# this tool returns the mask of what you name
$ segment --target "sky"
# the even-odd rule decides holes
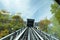
[[[28,18],[35,19],[36,22],[37,20],[37,22],[41,20],[46,18],[46,16],[49,20],[52,16],[50,9],[51,11],[51,7],[50,7],[53,2],[53,0],[0,0],[0,10],[3,9],[8,11],[12,13],[10,14],[13,15],[17,12],[20,12],[21,13],[21,17],[25,20]]]

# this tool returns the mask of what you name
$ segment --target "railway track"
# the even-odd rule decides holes
[[[31,27],[29,27],[25,32],[23,38],[22,36],[22,40],[57,40],[59,39],[53,38],[51,37],[38,30]],[[21,39],[20,38],[20,40],[21,40]]]
[[[55,38],[53,38],[51,37],[41,31],[38,30],[32,27],[26,27],[28,28],[24,28],[22,31],[22,33],[21,31],[19,35],[18,33],[19,31],[16,32],[16,37],[13,39],[14,36],[10,39],[7,40],[59,40]],[[5,37],[5,39],[4,38],[0,39],[0,40],[6,40],[6,38],[8,38],[13,35],[9,35],[11,36]],[[17,34],[18,34],[18,35],[17,36]]]

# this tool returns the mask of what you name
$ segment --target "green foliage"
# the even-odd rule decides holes
[[[56,2],[53,4],[51,4],[51,11],[52,13],[56,13],[56,9],[58,8],[58,4]]]
[[[50,20],[46,19],[43,19],[45,20],[41,20],[39,23],[39,26],[41,30],[47,32],[48,30],[47,31],[48,27],[49,23],[50,25]]]
[[[6,29],[1,31],[0,32],[0,38],[1,38],[9,34],[9,33],[8,29]]]
[[[16,15],[15,15],[11,18],[16,19],[20,19],[20,16]]]
[[[50,34],[54,34],[57,38],[58,36],[60,40],[60,7],[59,6],[55,1],[54,4],[51,5],[51,11],[53,15],[52,19],[51,17],[51,23],[52,21],[53,25],[51,29],[52,33]]]
[[[53,34],[55,36],[60,38],[60,26],[58,21],[54,16],[53,18],[52,16],[51,21],[53,24],[53,25],[51,29],[51,34]]]
[[[12,16],[10,20],[10,17],[9,12],[5,11],[6,10],[1,10],[0,13],[0,38],[7,35],[8,34],[17,30],[21,28],[21,26],[22,28],[24,23],[22,18],[20,17],[22,16],[16,15]]]
[[[16,15],[12,17],[13,21],[12,19],[11,23],[13,26],[14,30],[16,30],[20,28],[23,24],[23,20],[20,16]]]
[[[53,15],[54,13],[54,15],[59,22],[60,24],[60,9],[59,5],[55,2],[55,3],[51,5],[51,11]]]

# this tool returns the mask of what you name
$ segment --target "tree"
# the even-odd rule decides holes
[[[50,31],[52,35],[53,35],[59,38],[60,40],[60,30],[59,32],[60,28],[60,25],[58,21],[55,17],[54,15],[51,19],[51,21],[53,25],[51,28],[51,31]]]
[[[53,33],[59,37],[60,40],[60,31],[59,33],[60,27],[60,6],[59,8],[60,4],[59,6],[55,1],[54,4],[51,4],[51,11],[53,15],[52,20],[51,20],[53,24],[52,31]]]
[[[51,4],[51,11],[53,15],[54,13],[54,15],[60,24],[60,7],[59,6],[55,1],[54,4]]]
[[[4,10],[1,10],[0,13],[0,38],[9,34],[10,33],[11,33],[21,28],[22,27],[23,27],[24,22],[22,18],[20,17],[22,16],[16,15],[15,15],[11,17],[9,14],[10,13]]]
[[[7,11],[5,11],[1,10],[0,13],[0,38],[6,36],[8,33],[9,35],[9,28],[8,30],[9,26],[8,27],[9,22],[8,24],[9,19],[9,15],[8,15]]]
[[[19,15],[14,15],[12,18],[11,24],[15,27],[12,27],[16,30],[22,27],[23,27],[23,23],[24,25],[23,20]]]
[[[0,11],[0,29],[4,30],[3,29],[6,27],[4,26],[5,24],[8,25],[5,23],[8,23],[9,17],[8,12],[6,15],[5,13],[7,12]]]
[[[46,19],[42,20],[39,22],[39,24],[41,26],[39,26],[41,30],[45,31],[46,33],[48,30],[47,31],[48,27],[49,23],[50,25],[50,20]]]
[[[51,5],[51,11],[53,15],[54,13],[54,15],[57,19],[58,20],[59,19],[60,21],[60,7],[59,6],[55,1],[54,4]]]
[[[0,12],[0,22],[4,22],[3,23],[8,21],[9,19],[9,14],[6,10],[6,12],[2,10]]]
[[[17,15],[15,15],[11,18],[14,20],[16,20],[16,21],[21,19],[21,17]]]

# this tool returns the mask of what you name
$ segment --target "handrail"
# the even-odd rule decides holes
[[[49,34],[45,33],[46,32],[40,31],[43,33],[47,36],[49,36],[51,40],[52,39],[58,40],[60,40],[54,37]]]
[[[44,40],[36,31],[32,28],[34,31],[38,36],[41,40]]]
[[[51,35],[44,32],[40,30],[37,31],[39,31],[50,38],[51,39],[59,40],[59,39],[52,36]]]
[[[18,40],[20,38],[27,28],[27,27],[21,32],[22,33],[18,35],[14,40]]]
[[[30,33],[30,30],[28,30],[28,40],[30,40],[30,35],[31,37]],[[29,29],[30,29],[30,28],[29,27]]]
[[[39,39],[44,40],[47,36],[48,40],[60,40],[40,30],[37,30],[38,29],[30,28],[30,29],[28,27],[22,28],[0,39],[0,40],[19,40],[21,37],[23,37],[25,32],[26,32],[26,30],[28,30],[28,40],[30,40],[30,38],[31,36],[30,36],[31,34],[34,35],[34,38],[33,39],[36,38],[38,39],[39,38]],[[46,36],[45,38],[43,36]],[[40,32],[41,34],[38,33]],[[43,36],[41,36],[42,34]],[[31,31],[33,31],[31,32]],[[30,33],[32,33],[30,34]],[[28,29],[29,29],[29,30]],[[37,37],[38,37],[38,38]]]

